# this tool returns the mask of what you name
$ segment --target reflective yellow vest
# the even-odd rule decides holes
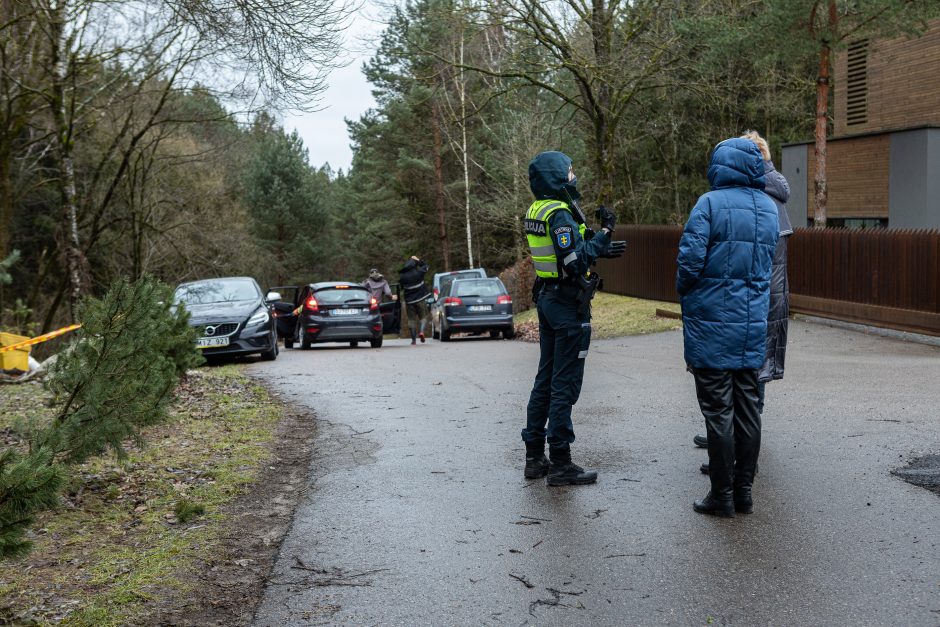
[[[559,210],[569,211],[567,203],[555,200],[538,200],[531,205],[526,214],[524,225],[532,259],[538,277],[556,279],[560,277],[561,267],[555,253],[555,248],[551,237],[549,220],[553,213]],[[586,228],[585,224],[579,224],[579,233],[583,238]]]

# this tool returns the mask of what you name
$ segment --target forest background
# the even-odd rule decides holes
[[[225,275],[253,275],[263,287],[319,280],[362,280],[373,266],[394,279],[403,260],[414,253],[428,260],[434,272],[478,265],[496,273],[527,254],[519,219],[530,202],[526,165],[541,150],[562,150],[573,157],[588,212],[603,202],[626,223],[682,224],[698,195],[707,190],[707,160],[714,143],[752,128],[766,136],[777,158],[782,143],[806,140],[828,125],[830,54],[857,37],[917,32],[937,10],[930,1],[904,0],[416,0],[386,6],[387,24],[375,55],[362,69],[373,88],[376,106],[348,124],[354,159],[346,172],[319,167],[296,133],[286,133],[277,121],[282,112],[314,106],[338,57],[341,35],[355,6],[323,0],[0,0],[0,261],[1,326],[27,333],[46,331],[71,318],[82,295],[101,293],[116,277],[152,275],[168,283]]]

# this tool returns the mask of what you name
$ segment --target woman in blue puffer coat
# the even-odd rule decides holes
[[[691,213],[680,242],[676,286],[682,302],[685,360],[694,377],[699,404],[707,426],[711,489],[707,496],[693,505],[697,512],[732,517],[736,511],[748,514],[752,509],[751,488],[760,446],[760,417],[758,411],[758,371],[764,363],[771,269],[779,229],[776,206],[765,193],[764,162],[757,145],[749,139],[733,138],[716,145],[707,174],[712,190],[700,197]]]

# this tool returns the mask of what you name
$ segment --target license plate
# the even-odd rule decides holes
[[[347,316],[358,315],[361,313],[361,309],[355,308],[357,309],[340,309],[332,310],[331,315],[338,316]]]
[[[467,308],[471,312],[488,312],[492,311],[492,305],[474,305]]]
[[[229,337],[218,337],[216,338],[200,338],[196,340],[196,346],[201,349],[206,348],[228,346],[229,344]]]

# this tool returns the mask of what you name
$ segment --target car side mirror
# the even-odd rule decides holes
[[[280,301],[282,298],[281,294],[277,292],[272,291],[267,293],[265,299],[267,302],[271,302]]]

